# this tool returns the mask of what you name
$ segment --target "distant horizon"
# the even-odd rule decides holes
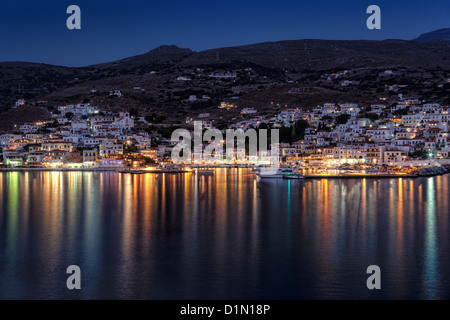
[[[411,40],[422,34],[448,27],[450,19],[450,2],[445,0],[426,1],[420,0],[405,4],[386,0],[348,0],[344,4],[329,0],[310,1],[272,0],[261,1],[251,0],[241,1],[231,0],[226,3],[214,3],[204,0],[183,1],[175,0],[169,2],[158,0],[104,0],[90,1],[46,0],[40,1],[23,0],[3,3],[0,12],[0,57],[0,62],[28,62],[70,67],[82,67],[119,60],[145,53],[162,45],[174,44],[181,48],[189,48],[197,52],[206,50],[268,42],[308,39],[333,40],[385,40],[390,39]],[[374,4],[381,8],[381,30],[370,30],[366,27],[367,7]],[[81,30],[69,30],[66,26],[66,21],[70,15],[65,12],[70,4],[81,7]]]
[[[0,63],[26,63],[45,64],[60,67],[78,68],[89,67],[95,65],[110,63],[133,57],[146,54],[161,47],[167,47],[174,46],[180,49],[186,49],[190,50],[195,53],[211,50],[244,46],[250,45],[254,45],[264,43],[271,43],[287,41],[317,40],[330,41],[382,41],[393,40],[408,41],[412,41],[421,35],[427,33],[446,29],[450,29],[450,28],[442,28],[433,30],[421,34],[412,39],[389,38],[376,40],[372,39],[335,39],[313,38],[291,39],[286,39],[269,41],[255,42],[237,45],[232,45],[224,47],[220,47],[208,48],[201,50],[195,50],[189,47],[182,46],[175,44],[162,44],[152,48],[144,52],[134,54],[130,56],[120,57],[114,60],[96,62],[91,64],[75,66],[54,64],[46,62],[31,61],[13,60],[8,60],[0,61]]]

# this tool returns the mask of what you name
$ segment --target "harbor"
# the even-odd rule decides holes
[[[115,172],[123,174],[173,174],[196,173],[200,175],[214,175],[215,169],[226,168],[230,168],[251,169],[251,173],[264,178],[304,179],[381,179],[404,178],[413,179],[422,176],[435,176],[445,174],[449,172],[449,166],[447,165],[433,167],[413,168],[392,168],[359,170],[355,168],[346,169],[338,168],[329,169],[325,168],[282,167],[272,173],[269,172],[264,175],[260,175],[261,167],[251,166],[179,166],[157,167],[138,167],[134,168],[124,167],[116,167],[74,168],[30,168],[28,167],[0,168],[0,172],[37,172],[41,171],[56,172]]]

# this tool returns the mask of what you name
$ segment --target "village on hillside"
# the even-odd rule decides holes
[[[424,103],[415,98],[404,98],[400,93],[397,102],[390,105],[379,104],[366,106],[350,103],[335,104],[326,103],[310,110],[299,108],[286,109],[273,116],[259,115],[255,108],[241,108],[240,117],[227,129],[276,128],[297,132],[289,138],[296,141],[280,141],[280,162],[286,165],[313,165],[325,167],[334,167],[354,165],[379,166],[383,165],[409,167],[415,162],[431,165],[438,160],[450,159],[449,107],[433,103]],[[114,169],[128,167],[147,167],[171,163],[171,151],[178,141],[173,141],[157,132],[143,129],[150,124],[142,117],[131,116],[129,112],[112,113],[88,104],[58,106],[53,110],[51,120],[34,122],[15,126],[14,132],[1,135],[0,139],[2,168]],[[209,113],[204,112],[194,117],[188,117],[184,125],[193,128],[194,121],[202,121],[204,129],[214,128],[214,120]],[[226,165],[249,166],[250,158],[236,160],[215,160],[208,163],[191,163],[215,166]],[[267,153],[251,164],[266,163]],[[236,106],[224,102],[218,108],[226,110]],[[25,102],[18,101],[17,108]]]

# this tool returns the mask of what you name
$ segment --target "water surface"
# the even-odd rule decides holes
[[[450,238],[449,175],[414,179],[351,180],[275,180],[260,181],[246,169],[217,169],[214,176],[196,178],[194,174],[139,175],[86,172],[16,172],[0,173],[0,299],[363,299],[450,299]],[[66,268],[70,265],[80,265],[82,276],[82,291],[71,291],[66,288]],[[370,291],[366,286],[368,265],[378,265],[381,269],[382,290]]]

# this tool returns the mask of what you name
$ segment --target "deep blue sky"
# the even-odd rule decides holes
[[[361,39],[380,40],[389,38],[412,39],[423,33],[450,26],[450,0],[416,0],[408,1],[386,0],[315,0],[307,1],[269,0],[210,0],[206,1],[152,0],[1,0],[0,5],[0,61],[29,61],[71,66],[82,66],[97,63],[111,61],[146,52],[162,44],[173,44],[198,51],[213,48],[271,41],[312,38],[325,39]],[[66,8],[73,3],[80,6],[82,14],[82,30],[71,31],[66,28]],[[382,15],[382,30],[368,30],[366,26],[366,8],[372,4],[380,5]]]

